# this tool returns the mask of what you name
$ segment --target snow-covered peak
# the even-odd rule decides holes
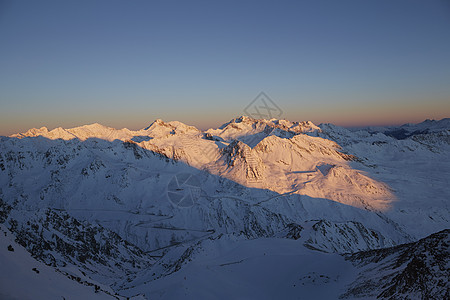
[[[92,123],[94,124],[85,125],[68,129],[66,129],[59,127],[54,129],[50,131],[47,128],[43,127],[41,129],[37,129],[33,128],[24,133],[14,134],[10,136],[16,138],[34,137],[41,136],[52,140],[59,139],[65,140],[78,139],[82,141],[91,138],[96,138],[111,141],[116,139],[123,140],[131,138],[134,136],[134,132],[131,131],[125,128],[119,130],[96,123]]]
[[[162,119],[156,119],[156,120],[152,122],[149,126],[143,129],[143,130],[147,131],[160,126],[168,127],[169,125],[165,123]]]
[[[240,122],[248,123],[252,123],[259,120],[260,119],[257,119],[250,117],[242,115],[242,116],[239,117],[231,120],[230,123],[234,122],[235,123],[242,123]]]
[[[41,136],[52,140],[59,139],[65,140],[78,139],[82,141],[92,138],[102,139],[107,141],[120,140],[124,141],[136,138],[160,136],[166,136],[171,134],[198,133],[198,129],[192,126],[187,125],[177,121],[167,122],[157,119],[148,127],[142,130],[137,131],[133,131],[126,128],[120,129],[109,127],[97,123],[66,129],[59,127],[49,131],[45,126],[39,129],[33,128],[24,133],[13,134],[10,137],[22,139],[28,137],[36,137]]]
[[[75,136],[70,133],[66,130],[60,127],[54,129],[50,131],[45,127],[41,127],[40,129],[33,128],[29,130],[24,133],[20,133],[11,135],[10,137],[17,138],[36,137],[40,136],[48,138],[53,140],[54,139],[60,139],[67,140],[75,138]]]
[[[321,129],[315,125],[310,121],[300,122],[292,122],[287,120],[273,119],[268,120],[264,119],[256,119],[245,116],[233,119],[217,129],[210,129],[205,132],[213,136],[217,136],[226,141],[231,142],[236,139],[239,139],[251,147],[253,147],[260,141],[267,136],[274,135],[285,138],[290,138],[297,134],[306,133],[313,135],[317,135],[317,133],[321,132]]]
[[[19,138],[26,137],[37,136],[48,133],[49,131],[47,127],[42,127],[38,129],[36,128],[29,129],[29,130],[23,133],[19,133],[11,135],[11,137],[15,137]]]
[[[184,123],[177,121],[164,122],[164,121],[160,119],[156,119],[152,124],[142,130],[152,134],[155,135],[163,135],[172,134],[189,133],[187,132],[194,133],[198,133],[199,131],[196,127],[184,124]]]
[[[321,129],[317,126],[311,121],[293,122],[287,120],[271,119],[270,122],[274,124],[275,127],[289,131],[291,131],[297,133],[302,133],[321,132]]]
[[[402,140],[413,137],[418,135],[434,133],[437,134],[449,134],[450,130],[450,118],[446,118],[439,120],[434,120],[428,119],[420,123],[410,123],[404,124],[400,126],[373,126],[361,128],[359,130],[360,132],[364,131],[373,135],[374,134],[381,133],[387,136],[394,138],[398,140]]]
[[[65,140],[78,139],[82,141],[91,138],[96,138],[111,141],[116,140],[131,140],[134,138],[140,140],[144,137],[167,137],[173,135],[180,135],[191,134],[198,135],[202,132],[195,127],[176,121],[166,122],[160,119],[157,119],[148,126],[138,131],[133,131],[126,128],[120,129],[109,127],[96,123],[76,127],[67,129],[59,127],[49,131],[45,126],[39,129],[35,128],[31,129],[24,133],[13,134],[9,137],[19,138],[42,136],[49,139],[61,139]],[[286,120],[273,119],[269,120],[261,119],[256,119],[245,116],[236,118],[216,129],[210,129],[204,132],[210,136],[214,136],[224,140],[230,142],[236,139],[245,139],[244,143],[252,147],[265,137],[272,135],[288,138],[298,134],[305,133],[316,135],[323,130],[310,121],[298,122],[293,122]]]
[[[93,123],[93,124],[86,125],[66,130],[71,133],[79,139],[84,140],[88,138],[103,138],[109,140],[110,140],[109,136],[113,135],[118,132],[127,133],[128,129],[117,130],[113,128],[102,125],[97,123]]]
[[[438,120],[434,120],[428,119],[420,123],[416,124],[407,124],[400,126],[399,130],[403,130],[407,131],[407,133],[411,134],[424,133],[433,132],[437,132],[446,130],[450,130],[450,118],[443,118],[445,119]],[[391,130],[394,129],[395,131],[395,128],[391,128]]]
[[[235,118],[219,127],[219,129],[225,129],[230,126],[232,127],[236,127],[236,124],[241,124],[245,126],[238,126],[242,128],[249,125],[255,127],[262,125],[267,125],[273,127],[280,128],[286,130],[291,130],[297,132],[308,132],[314,130],[320,131],[320,128],[315,125],[312,121],[292,122],[288,120],[282,119],[277,119],[273,118],[269,120],[265,119],[256,119],[251,117],[245,116],[239,116],[241,117]]]

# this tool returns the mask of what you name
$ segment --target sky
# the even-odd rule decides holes
[[[0,135],[7,135],[40,126],[68,128],[96,122],[116,128],[142,129],[156,119],[177,120],[203,129],[217,127],[235,117],[246,114],[246,108],[263,91],[279,109],[275,117],[296,121],[310,120],[316,123],[331,123],[344,126],[389,125],[450,117],[450,0],[304,1],[116,1],[112,0],[46,1],[0,0]]]

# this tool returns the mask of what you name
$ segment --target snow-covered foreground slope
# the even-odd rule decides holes
[[[140,292],[150,299],[329,299],[373,299],[378,298],[401,299],[448,299],[450,295],[449,269],[450,253],[449,243],[450,229],[432,235],[414,243],[384,249],[359,252],[351,255],[342,256],[335,253],[325,253],[304,248],[300,240],[264,238],[252,240],[238,240],[223,236],[215,240],[206,240],[198,245],[190,254],[182,269],[163,278],[148,282],[142,281],[134,283],[138,286],[123,292],[130,295]]]
[[[208,297],[196,288],[202,280],[216,285],[214,276],[222,276],[236,292],[251,293],[263,284],[266,292],[288,289],[271,275],[263,276],[274,265],[279,265],[280,279],[287,280],[291,267],[307,264],[321,266],[314,261],[330,258],[342,270],[349,266],[349,273],[339,273],[340,279],[331,284],[329,296],[346,292],[345,285],[356,278],[355,268],[338,254],[385,248],[413,241],[449,227],[449,210],[450,146],[448,122],[428,123],[430,130],[411,131],[407,138],[399,140],[380,129],[351,131],[329,124],[315,125],[310,122],[291,122],[284,120],[257,120],[246,117],[231,120],[218,129],[211,129],[203,132],[179,122],[156,121],[140,131],[118,130],[97,124],[68,129],[32,129],[25,133],[0,138],[0,220],[33,257],[66,274],[66,269],[76,270],[86,282],[99,282],[120,294],[130,296],[143,294],[147,297],[182,297],[186,286],[191,286],[190,296]],[[234,253],[230,258],[244,261],[236,265],[236,277],[220,273],[227,268],[219,267],[227,250]],[[316,284],[301,288],[286,290],[287,295],[326,291]],[[193,275],[198,273],[191,282],[179,281],[181,274]],[[259,248],[268,250],[270,259],[257,256]],[[256,277],[246,276],[246,272],[257,273]]]
[[[0,226],[0,299],[16,300],[53,299],[74,299],[74,294],[79,299],[117,299],[117,297],[113,297],[114,293],[110,288],[100,285],[79,281],[71,280],[64,275],[56,271],[52,268],[34,259],[25,249],[15,242],[15,238],[13,234],[1,224]]]
[[[157,280],[149,282],[137,282],[137,287],[124,291],[125,294],[133,295],[138,292],[143,293],[149,299],[320,299],[336,299],[347,290],[344,288],[356,278],[356,269],[340,255],[320,252],[307,249],[298,241],[286,239],[263,238],[251,240],[231,240],[226,236],[213,241],[209,240],[205,241],[196,247],[195,253],[191,254],[192,262],[187,262],[185,266],[179,271]]]

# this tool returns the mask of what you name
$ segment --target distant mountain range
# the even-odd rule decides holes
[[[335,299],[339,298],[434,299],[449,298],[448,242],[450,215],[450,119],[391,127],[371,127],[352,131],[332,124],[315,125],[311,122],[292,122],[285,120],[259,120],[243,116],[214,129],[202,131],[182,123],[157,120],[143,130],[116,129],[96,124],[67,129],[33,129],[7,137],[0,137],[0,181],[1,265],[8,266],[0,271],[0,298],[47,299],[56,296],[71,300],[71,295],[78,293],[104,299],[225,299],[241,297],[248,299]],[[41,291],[36,295],[18,289],[23,277]],[[68,289],[52,287],[51,281]],[[32,269],[46,270],[39,273]]]

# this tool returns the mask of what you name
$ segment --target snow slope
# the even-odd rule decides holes
[[[389,186],[396,198],[392,203],[392,208],[386,211],[385,215],[406,227],[409,233],[417,239],[448,227],[449,217],[450,179],[450,127],[447,118],[440,121],[426,121],[417,125],[409,124],[401,127],[415,128],[420,127],[424,133],[424,127],[427,123],[432,125],[429,133],[415,134],[403,139],[398,139],[384,134],[379,131],[372,131],[362,130],[354,132],[330,124],[320,125],[322,131],[320,135],[333,140],[342,146],[344,151],[356,156],[358,160],[352,162],[350,166],[365,172],[372,178]]]
[[[188,262],[179,272],[175,272],[161,279],[142,284],[123,292],[127,295],[132,295],[137,292],[141,292],[149,299],[300,299],[335,299],[346,291],[345,286],[351,283],[356,274],[354,267],[341,256],[334,254],[324,253],[307,249],[299,242],[294,240],[265,238],[250,240],[231,240],[226,236],[214,241],[208,240],[200,244],[196,249],[197,253],[191,257],[192,262]]]
[[[197,245],[184,260],[184,267],[162,278],[149,282],[140,282],[133,288],[123,291],[127,295],[132,295],[137,292],[143,293],[148,299],[228,299],[232,298],[247,299],[361,299],[448,299],[450,294],[449,269],[450,250],[449,245],[450,230],[445,230],[427,237],[417,242],[379,250],[363,251],[351,255],[341,256],[335,253],[326,253],[302,247],[301,239],[295,240],[264,238],[252,240],[239,240],[225,235],[215,240],[207,239]]]

